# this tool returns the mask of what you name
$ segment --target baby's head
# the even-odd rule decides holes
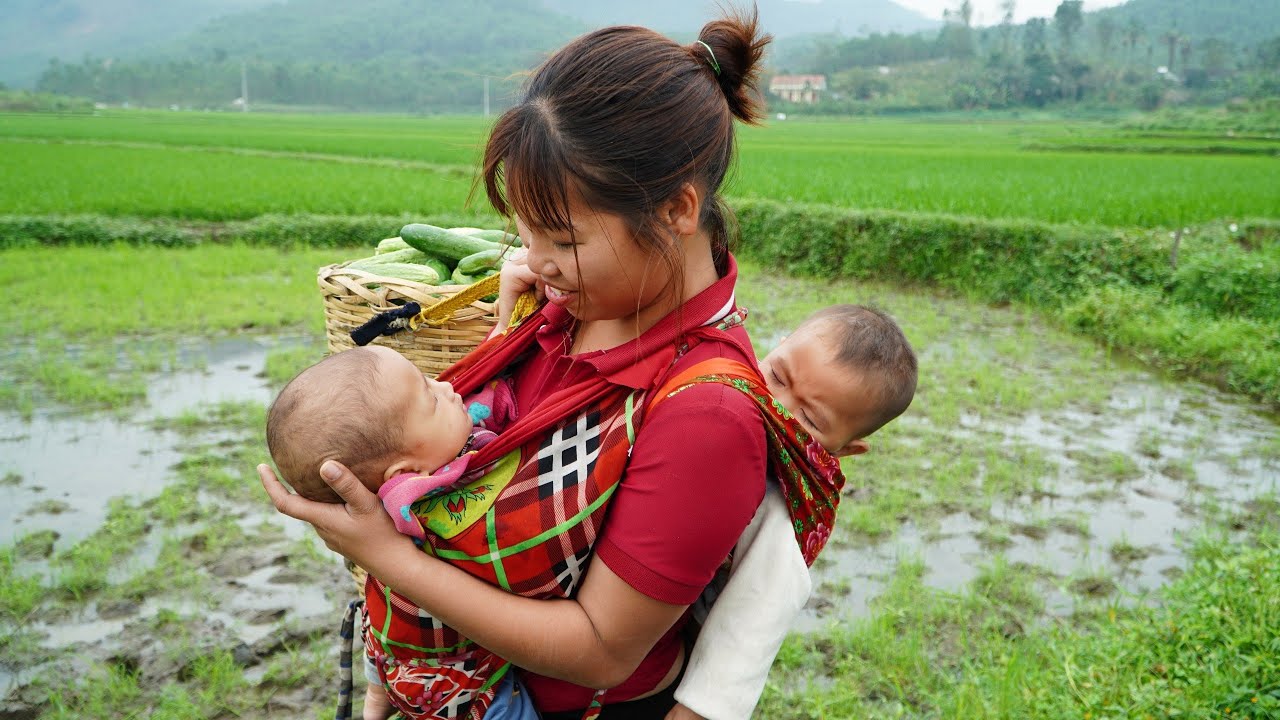
[[[759,363],[772,396],[792,413],[823,447],[836,456],[861,454],[869,448],[864,439],[905,411],[914,396],[917,377],[917,359],[908,341],[894,320],[879,310],[855,305],[835,305],[814,313]]]
[[[327,460],[336,460],[347,466],[371,490],[376,491],[387,479],[401,472],[430,473],[454,459],[465,445],[473,426],[461,399],[449,383],[432,380],[423,375],[411,362],[390,348],[374,346],[339,352],[302,371],[283,388],[268,412],[266,432],[269,451],[280,473],[299,495],[323,502],[343,502],[322,479],[318,469]]]

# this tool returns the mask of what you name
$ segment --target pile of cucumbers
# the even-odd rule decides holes
[[[443,228],[421,223],[411,223],[401,228],[399,236],[383,240],[377,245],[375,255],[350,262],[346,267],[388,277],[412,281],[430,285],[468,285],[499,272],[505,256],[509,256],[510,248],[521,246],[520,238],[502,231],[476,228]]]

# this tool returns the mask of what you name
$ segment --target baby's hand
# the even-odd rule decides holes
[[[676,704],[668,713],[665,717],[665,720],[705,720],[707,719],[681,704]]]
[[[536,290],[540,300],[544,292],[538,281],[538,276],[527,266],[527,250],[520,248],[513,250],[511,255],[503,265],[500,271],[500,286],[497,307],[497,324],[493,332],[495,335],[504,331],[510,323],[510,319],[517,300],[522,295],[530,290]]]

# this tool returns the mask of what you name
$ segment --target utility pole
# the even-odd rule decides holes
[[[484,86],[483,115],[487,119],[490,114],[490,91],[489,78],[485,77],[483,82]]]
[[[242,60],[241,66],[242,112],[249,112],[249,101],[247,75],[247,66],[246,62]]]

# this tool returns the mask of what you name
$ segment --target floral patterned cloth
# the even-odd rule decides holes
[[[737,389],[753,400],[764,416],[770,451],[770,471],[779,482],[791,517],[796,539],[807,565],[811,565],[830,538],[845,479],[838,460],[830,455],[794,418],[788,410],[771,397],[758,370],[730,360],[718,360],[699,364],[676,376],[655,397],[649,410],[664,400],[700,383],[715,382]]]

